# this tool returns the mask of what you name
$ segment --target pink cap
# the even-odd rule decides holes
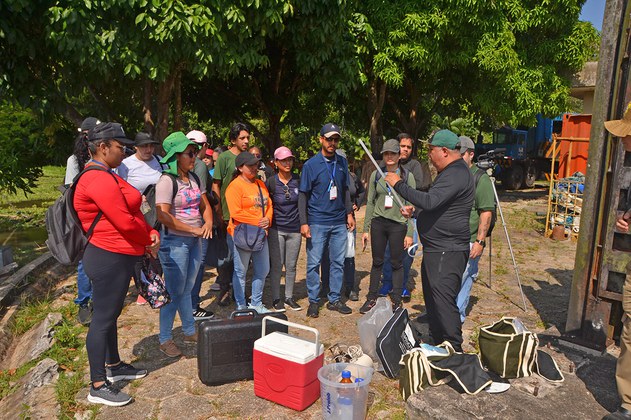
[[[206,135],[202,132],[197,130],[193,130],[186,134],[186,137],[194,142],[199,144],[203,144],[207,142],[207,139]]]
[[[274,153],[274,158],[277,160],[283,160],[290,157],[294,157],[294,156],[289,148],[282,146],[278,148],[277,148]]]

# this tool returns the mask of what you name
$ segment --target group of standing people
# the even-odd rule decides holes
[[[296,159],[291,150],[283,146],[274,151],[274,172],[261,161],[260,149],[249,147],[250,130],[245,124],[236,123],[229,132],[230,147],[216,156],[201,131],[171,133],[163,142],[164,157],[154,154],[157,143],[148,133],[139,133],[134,142],[128,140],[120,124],[87,119],[74,154],[79,173],[84,168],[98,167],[66,182],[76,182],[75,207],[86,232],[95,219],[96,224],[80,268],[93,288],[92,303],[94,309],[87,341],[92,383],[89,400],[110,405],[125,405],[131,398],[110,385],[113,380],[142,378],[147,373],[121,361],[118,354],[116,324],[132,276],[137,274],[141,258],[160,258],[171,302],[160,308],[159,350],[171,358],[183,354],[171,335],[176,312],[180,315],[185,345],[198,343],[195,320],[212,318],[215,314],[199,307],[199,295],[209,243],[223,244],[227,251],[217,260],[219,304],[226,306],[234,299],[237,310],[253,309],[260,313],[271,312],[263,303],[263,288],[269,274],[272,296],[271,311],[302,310],[294,295],[297,262],[304,237],[306,241],[307,267],[308,317],[318,317],[324,295],[329,309],[346,315],[352,313],[345,300],[359,300],[359,287],[354,271],[355,214],[365,193],[367,206],[362,243],[371,242],[373,259],[368,294],[359,312],[368,313],[380,294],[390,294],[395,311],[409,292],[406,285],[411,258],[406,251],[420,238],[423,248],[422,283],[432,336],[436,342],[450,341],[456,350],[461,349],[461,314],[456,301],[466,264],[481,253],[470,236],[469,219],[474,211],[474,182],[466,160],[460,157],[472,149],[448,129],[437,132],[429,143],[429,157],[439,174],[430,188],[429,168],[411,158],[412,140],[407,134],[383,143],[381,168],[370,175],[366,188],[350,173],[344,152],[338,149],[342,131],[336,124],[325,124],[320,131],[320,151],[304,163],[300,176],[293,171]],[[155,197],[155,220],[148,224],[144,216],[152,190]],[[246,273],[252,262],[251,295],[246,293]],[[78,304],[86,305],[80,274]],[[281,296],[281,273],[285,266],[285,289]],[[124,158],[132,145],[136,153]]]

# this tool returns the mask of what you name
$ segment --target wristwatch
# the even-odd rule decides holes
[[[475,242],[479,244],[484,248],[486,245],[485,240],[476,239]]]

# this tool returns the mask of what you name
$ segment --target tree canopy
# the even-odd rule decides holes
[[[555,115],[567,109],[570,76],[592,55],[599,36],[591,24],[577,20],[583,0],[553,0],[542,2],[531,0],[307,0],[296,2],[289,0],[215,0],[200,2],[186,0],[92,0],[44,1],[5,0],[0,3],[0,95],[35,111],[45,125],[61,116],[74,127],[88,114],[123,123],[129,131],[146,129],[162,140],[171,130],[194,128],[190,124],[204,121],[213,126],[228,126],[238,120],[250,122],[258,139],[269,151],[286,142],[308,148],[320,125],[333,117],[355,136],[369,136],[373,148],[379,147],[385,135],[405,131],[417,137],[428,134],[434,115],[455,119],[462,116],[478,122],[481,130],[497,124],[532,124],[536,114]],[[58,142],[68,154],[71,137]]]

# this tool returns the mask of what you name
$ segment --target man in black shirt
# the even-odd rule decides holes
[[[460,318],[456,300],[461,284],[462,275],[468,259],[470,230],[469,225],[469,215],[474,201],[474,186],[471,174],[459,151],[459,137],[449,130],[439,130],[432,138],[429,144],[429,157],[439,174],[427,192],[419,191],[410,187],[395,174],[389,173],[384,178],[402,197],[413,204],[402,209],[402,213],[408,217],[416,215],[419,234],[424,254],[421,268],[423,293],[429,321],[430,332],[435,343],[440,343],[446,340],[450,342],[456,351],[462,351],[462,335]]]

